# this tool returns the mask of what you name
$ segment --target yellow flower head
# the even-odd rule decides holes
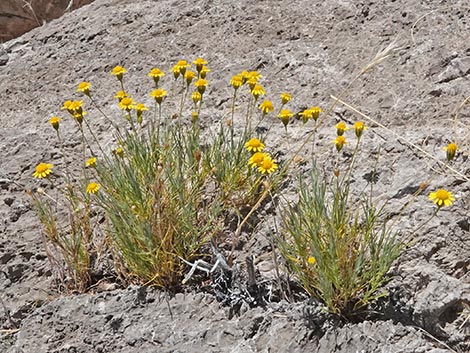
[[[308,264],[313,265],[316,263],[316,259],[312,256],[310,256],[307,260]]]
[[[136,104],[133,108],[138,112],[142,113],[144,111],[148,111],[148,109],[144,104],[140,103],[138,104]]]
[[[249,78],[249,72],[245,70],[239,74],[242,78],[243,80],[243,84],[247,82]]]
[[[256,100],[261,95],[265,95],[265,91],[263,87],[262,86],[257,84],[258,85],[255,85],[251,91],[251,93],[254,97]]]
[[[207,65],[208,63],[207,61],[201,58],[198,58],[192,63],[196,65],[196,69],[198,73],[200,73],[204,65]]]
[[[205,91],[208,84],[208,81],[204,79],[198,79],[194,84],[197,88],[199,92],[201,95],[204,94]]]
[[[303,123],[305,124],[308,120],[312,119],[315,121],[317,120],[321,111],[322,110],[318,107],[312,107],[308,109],[307,109],[300,113],[299,114],[302,118]]]
[[[184,77],[186,80],[187,85],[189,86],[193,80],[196,76],[196,75],[193,71],[189,71],[189,70],[185,72]]]
[[[92,157],[88,159],[87,159],[85,163],[86,168],[87,167],[91,167],[94,168],[96,165],[97,158],[96,157]]]
[[[459,151],[459,150],[458,146],[454,143],[449,143],[448,145],[443,148],[446,152],[447,156],[447,160],[450,161],[454,158],[457,151]]]
[[[125,92],[121,90],[119,91],[118,91],[114,97],[115,99],[116,97],[119,101],[120,102],[123,98],[127,97],[127,96],[126,92]]]
[[[86,95],[89,96],[90,92],[91,84],[88,82],[83,81],[78,85],[77,92],[82,92]]]
[[[178,73],[184,76],[185,73],[188,67],[190,67],[190,64],[185,60],[179,60],[175,66],[173,68],[174,75],[176,71],[180,72]],[[174,77],[177,78],[177,76]]]
[[[49,122],[55,130],[58,130],[59,128],[59,124],[61,120],[62,119],[56,116],[53,116],[53,117],[49,119]]]
[[[248,80],[253,79],[256,81],[257,81],[262,78],[262,75],[260,74],[256,71],[252,71],[246,74]]]
[[[346,142],[346,138],[342,135],[338,135],[333,142],[335,145],[338,152],[343,148]]]
[[[147,76],[154,78],[158,78],[158,79],[164,76],[166,74],[158,68],[152,68],[150,72],[149,72]]]
[[[162,89],[155,89],[157,90],[153,90],[150,94],[151,98],[152,96],[158,104],[161,104],[164,98],[167,94],[167,91],[166,91]]]
[[[269,154],[260,152],[255,152],[251,157],[248,162],[248,165],[254,168],[258,168],[261,164],[265,157],[269,158]]]
[[[36,166],[35,171],[33,174],[33,177],[36,178],[47,178],[52,172],[53,165],[48,163],[41,163]]]
[[[258,167],[258,171],[263,174],[270,174],[274,172],[278,167],[278,166],[272,158],[268,156],[266,156],[259,165]]]
[[[211,70],[205,66],[203,66],[199,74],[200,74],[200,78],[205,79],[207,75]]]
[[[359,121],[358,121],[354,123],[353,127],[355,131],[355,133],[358,139],[361,138],[363,131],[368,129],[368,128],[363,122]]]
[[[282,122],[284,125],[286,129],[289,122],[289,121],[294,115],[291,111],[287,109],[282,109],[278,115],[278,117]]]
[[[136,119],[139,124],[142,124],[143,118],[142,119],[143,111],[148,111],[148,109],[144,104],[140,103],[133,106],[135,107],[133,107],[136,111]]]
[[[81,125],[83,121],[84,115],[88,114],[87,113],[82,111],[81,113],[73,113],[72,115],[77,122]]]
[[[73,102],[69,100],[68,100],[64,102],[62,108],[61,106],[61,110],[68,110],[70,105]]]
[[[101,185],[95,182],[91,182],[87,185],[86,192],[90,194],[96,194],[99,190]]]
[[[257,152],[261,152],[264,148],[265,146],[259,139],[255,138],[251,138],[250,140],[245,143],[244,147],[249,151],[254,153]]]
[[[129,112],[130,110],[134,108],[134,102],[132,98],[130,97],[126,97],[122,99],[121,100],[119,103],[119,108],[125,110]]]
[[[123,155],[123,151],[124,152],[122,148],[120,147],[115,148],[117,149],[112,150],[112,153],[120,157],[124,156]]]
[[[111,74],[116,76],[119,81],[121,81],[123,77],[123,74],[127,72],[127,71],[124,67],[120,66],[115,66],[117,67],[114,67],[111,73]]]
[[[265,100],[260,104],[259,108],[262,110],[263,114],[267,114],[274,110],[274,107],[272,102],[268,100]]]
[[[452,193],[446,190],[442,189],[438,189],[438,190],[429,194],[429,200],[433,201],[440,209],[443,206],[450,206],[455,200],[455,199]]]
[[[288,93],[283,93],[279,96],[281,97],[281,101],[282,105],[284,105],[288,103],[291,99],[291,95]]]
[[[83,101],[72,101],[68,104],[67,109],[72,115],[79,113],[77,114],[81,114],[83,110],[82,109]]]
[[[335,127],[337,130],[337,134],[338,136],[342,136],[347,129],[347,127],[345,123],[344,122],[340,122],[336,124]]]
[[[191,96],[192,100],[194,103],[195,104],[196,104],[200,101],[202,100],[202,96],[198,91],[194,91],[196,92],[193,92]]]
[[[241,75],[236,75],[232,77],[230,83],[235,90],[236,90],[242,86],[244,82],[243,81],[243,76]]]
[[[249,78],[246,82],[249,87],[249,88],[251,92],[258,83],[258,81],[254,78]]]

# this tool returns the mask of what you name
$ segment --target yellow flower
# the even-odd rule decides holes
[[[73,101],[68,100],[64,102],[62,108],[61,106],[61,110],[68,110],[69,107],[72,102]]]
[[[242,86],[243,84],[243,76],[241,75],[237,75],[233,76],[230,82],[230,83],[233,87],[236,90]]]
[[[269,158],[269,154],[260,152],[255,152],[251,157],[248,162],[248,165],[254,168],[256,168],[260,166],[265,157]]]
[[[337,136],[333,142],[335,145],[338,152],[343,148],[346,142],[346,138],[344,136],[340,135],[338,136]]]
[[[454,143],[449,143],[448,145],[443,148],[446,152],[447,156],[447,160],[450,161],[454,158],[457,151],[459,151],[459,150],[458,146]]]
[[[288,103],[291,99],[291,95],[288,93],[283,93],[280,95],[281,99],[282,105],[284,105]]]
[[[87,185],[86,192],[90,194],[96,194],[99,190],[101,185],[95,182],[91,182]]]
[[[262,75],[260,74],[256,71],[252,71],[246,74],[248,80],[253,79],[256,81],[257,81],[262,78]]]
[[[300,113],[298,114],[302,116],[302,120],[304,124],[305,123],[310,119],[312,119],[315,121],[318,119],[319,115],[319,114],[322,110],[318,107],[312,107],[308,109],[307,109]]]
[[[249,74],[248,71],[244,70],[244,71],[240,73],[240,77],[241,76],[243,80],[243,84],[247,82],[249,78]]]
[[[442,189],[438,189],[438,190],[429,194],[429,200],[433,201],[439,208],[443,206],[450,206],[455,200],[455,199],[452,193],[446,190]]]
[[[129,112],[132,108],[133,109],[134,102],[131,97],[126,97],[122,99],[121,100],[119,103],[119,108],[125,110]]]
[[[198,112],[192,112],[191,114],[192,122],[195,123],[196,123],[199,117],[199,116]]]
[[[165,73],[158,68],[152,68],[150,72],[146,75],[149,77],[151,77],[158,80],[157,81],[162,77],[165,76]]]
[[[200,73],[204,65],[207,65],[208,63],[207,61],[201,58],[198,58],[192,63],[196,65],[196,69],[198,73]]]
[[[272,158],[268,156],[266,156],[259,165],[258,167],[258,171],[263,174],[270,174],[274,172],[278,167],[278,166]]]
[[[133,108],[138,112],[148,111],[148,109],[144,104],[140,103],[138,104],[136,104]]]
[[[127,93],[121,90],[119,91],[118,91],[114,97],[115,99],[116,97],[119,101],[119,103],[122,99],[127,97]]]
[[[275,109],[271,101],[265,100],[260,104],[259,108],[262,110],[263,114],[267,114]]]
[[[250,140],[245,143],[244,147],[249,151],[254,153],[257,152],[261,152],[264,148],[265,146],[259,139],[255,138],[251,138]]]
[[[173,73],[179,72],[178,76],[174,75],[176,79],[179,75],[180,74],[184,76],[185,73],[188,67],[190,67],[190,64],[185,60],[179,60],[175,66],[173,68]]]
[[[33,174],[33,177],[38,178],[47,178],[52,172],[53,165],[48,163],[41,163],[36,166],[35,171]]]
[[[252,91],[258,83],[258,81],[257,80],[253,78],[249,78],[246,82],[248,84],[250,91]]]
[[[72,115],[73,115],[77,113],[79,114],[82,113],[82,109],[83,101],[72,101],[68,104],[67,109]]]
[[[77,92],[82,92],[86,95],[89,96],[90,92],[89,91],[91,86],[92,85],[88,82],[83,81],[78,85]]]
[[[123,74],[127,72],[127,71],[124,67],[120,66],[115,66],[117,67],[114,67],[111,73],[111,74],[116,76],[119,81],[121,81],[123,77]]]
[[[137,104],[133,107],[136,111],[136,119],[139,124],[142,124],[142,117],[143,111],[148,111],[148,109],[144,104],[140,103],[138,104]]]
[[[344,122],[340,122],[336,124],[335,127],[337,130],[337,134],[338,136],[342,136],[347,129],[347,127],[345,123]]]
[[[49,122],[55,130],[58,130],[59,128],[59,124],[61,120],[62,119],[56,116],[53,116],[53,117],[49,119]]]
[[[166,91],[162,89],[155,89],[157,90],[153,90],[150,94],[150,96],[154,98],[158,104],[161,104],[164,98],[167,94],[167,91]]]
[[[307,260],[308,264],[313,265],[316,263],[316,259],[312,256],[310,256]]]
[[[96,165],[97,158],[95,157],[90,157],[92,158],[87,159],[85,163],[85,166],[88,167],[95,167]]]
[[[255,85],[253,89],[252,88],[251,93],[254,97],[256,100],[261,95],[265,95],[265,91],[263,87],[260,85]]]
[[[211,70],[205,66],[203,66],[200,72],[200,78],[205,79],[207,75]]]
[[[185,72],[184,77],[186,80],[188,87],[192,81],[196,76],[196,75],[193,71],[189,71],[189,70]]]
[[[355,133],[358,139],[361,138],[363,131],[368,129],[368,128],[363,122],[359,121],[358,121],[354,123],[353,128],[355,129]]]
[[[450,206],[455,200],[455,198],[453,194],[449,191],[443,189],[439,189],[439,190],[430,193],[429,196],[429,200],[433,201],[437,206],[437,207],[441,208],[443,206]]]
[[[289,110],[287,109],[282,109],[278,115],[278,118],[281,120],[285,127],[286,129],[289,122],[290,118],[292,118],[294,114]]]
[[[112,153],[120,157],[124,156],[123,155],[123,149],[120,147],[117,148],[113,150],[112,149]]]
[[[80,125],[82,124],[84,115],[88,114],[87,113],[82,111],[81,113],[74,113],[72,114],[74,118]]]
[[[195,104],[197,104],[200,100],[201,102],[202,96],[198,91],[197,91],[196,91],[192,93],[191,97],[194,103]]]
[[[197,88],[198,90],[201,95],[204,94],[206,88],[208,84],[208,81],[204,79],[198,79],[194,84]]]

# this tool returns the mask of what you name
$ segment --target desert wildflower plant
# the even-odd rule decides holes
[[[287,179],[294,160],[302,160],[297,152],[287,158],[272,146],[268,137],[272,126],[282,123],[288,136],[288,124],[295,124],[298,116],[302,125],[311,124],[314,128],[298,151],[312,138],[328,115],[317,105],[307,105],[297,113],[292,106],[296,98],[285,92],[272,96],[262,83],[262,74],[256,71],[241,71],[225,82],[231,90],[230,111],[207,132],[201,128],[205,108],[214,88],[207,60],[197,57],[194,61],[180,60],[167,71],[154,67],[147,70],[147,92],[140,98],[128,84],[128,71],[122,66],[115,66],[109,74],[116,78],[112,99],[120,114],[113,118],[97,105],[91,82],[79,82],[75,93],[81,98],[64,102],[60,109],[69,117],[52,116],[48,121],[56,135],[62,161],[55,167],[48,161],[39,163],[32,174],[34,178],[50,182],[50,189],[31,193],[41,222],[49,254],[55,263],[65,262],[60,278],[71,289],[85,291],[98,279],[94,271],[97,261],[109,261],[114,276],[126,283],[136,283],[168,289],[181,287],[188,262],[208,257],[209,242],[215,237],[228,232],[226,216],[235,213],[238,219],[232,249],[242,228],[267,198],[283,198],[280,188]],[[287,269],[311,296],[323,302],[331,312],[343,315],[362,309],[382,294],[380,287],[387,281],[386,273],[404,247],[396,231],[389,225],[384,206],[376,204],[372,198],[353,194],[350,187],[355,162],[368,127],[364,121],[356,121],[351,127],[342,121],[331,124],[331,140],[323,146],[336,154],[334,169],[320,171],[313,155],[310,177],[300,176],[295,186],[298,202],[289,202],[279,211],[283,224],[275,238]],[[71,157],[64,152],[61,131],[65,125],[74,125],[81,144],[76,150],[80,162],[70,165]],[[98,138],[88,120],[97,113],[114,129],[113,147],[107,147]],[[456,201],[451,191],[439,189],[429,195],[429,200],[437,206],[436,212]],[[459,150],[454,142],[444,147],[450,164]],[[339,155],[349,148],[353,151],[348,163],[341,165]],[[268,125],[265,129],[257,129],[262,124]]]

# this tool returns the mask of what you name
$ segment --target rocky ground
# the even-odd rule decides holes
[[[470,166],[468,160],[470,145],[470,108],[468,104],[459,107],[469,94],[470,68],[470,9],[464,1],[296,1],[209,0],[194,2],[183,0],[98,0],[0,46],[0,154],[0,352],[12,353],[49,352],[348,352],[470,352]],[[207,128],[229,115],[231,92],[228,78],[244,69],[261,71],[268,98],[275,100],[284,90],[293,94],[292,111],[311,105],[329,106],[333,100],[376,55],[377,51],[395,43],[388,58],[355,81],[342,99],[374,119],[366,133],[354,181],[358,189],[374,167],[381,173],[375,187],[378,198],[389,199],[391,209],[400,207],[423,181],[429,183],[429,190],[443,187],[453,191],[458,201],[420,228],[434,210],[425,193],[415,199],[398,224],[404,236],[414,231],[411,245],[391,269],[390,296],[373,308],[377,313],[364,321],[343,323],[324,313],[320,304],[305,300],[290,302],[275,300],[263,307],[240,306],[236,312],[218,302],[212,294],[190,291],[173,295],[139,287],[120,288],[111,285],[93,294],[59,295],[53,283],[53,276],[41,239],[41,228],[26,191],[39,185],[31,176],[37,163],[48,160],[61,168],[54,132],[46,121],[58,113],[63,101],[72,97],[77,84],[83,80],[91,81],[98,101],[110,115],[118,112],[112,97],[117,89],[115,78],[108,73],[118,63],[129,69],[129,84],[149,105],[151,84],[145,74],[155,65],[167,71],[178,59],[193,60],[200,55],[210,62],[210,102],[200,119]],[[243,234],[244,246],[236,256],[257,255],[258,280],[269,279],[272,267],[269,253],[270,235],[274,231],[268,218],[261,218],[256,234]],[[342,118],[351,123],[360,117],[339,103],[318,134],[317,145],[332,149],[333,125]],[[449,172],[425,153],[444,161],[443,145],[456,140],[462,150]],[[94,127],[105,144],[111,144],[112,132],[96,111],[88,110]],[[287,145],[282,125],[277,126],[267,142],[281,156]],[[297,121],[289,126],[289,144],[299,145],[310,131]],[[71,122],[64,121],[64,139],[70,151],[79,138]],[[382,151],[378,162],[373,157],[379,145]]]

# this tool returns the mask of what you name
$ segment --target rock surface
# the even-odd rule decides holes
[[[29,1],[23,0],[2,0],[0,3],[0,43],[10,40],[19,36],[36,27],[41,26],[46,23],[61,16],[65,13],[76,9],[90,3],[94,0],[33,0]]]
[[[470,11],[463,0],[447,6],[424,0],[368,1],[290,1],[206,0],[202,1],[98,0],[0,46],[0,95],[3,99],[0,114],[0,299],[0,329],[0,346],[0,352],[16,353],[45,352],[317,352],[470,352],[470,228],[469,104],[459,107],[468,95]],[[31,178],[35,164],[47,160],[62,168],[54,133],[46,121],[58,113],[63,101],[71,98],[80,80],[92,81],[97,101],[109,115],[118,113],[112,98],[118,86],[109,72],[118,63],[129,69],[128,85],[149,105],[151,84],[145,74],[156,65],[167,71],[179,59],[193,60],[200,55],[210,62],[210,102],[200,119],[207,129],[228,116],[232,92],[228,84],[230,76],[244,69],[261,71],[268,98],[275,101],[284,90],[293,94],[292,111],[311,105],[329,106],[332,94],[338,97],[348,84],[354,81],[343,99],[376,121],[370,121],[354,180],[354,187],[361,190],[373,169],[380,172],[375,188],[378,197],[389,200],[390,210],[401,208],[423,181],[432,189],[449,188],[456,196],[457,202],[421,227],[435,209],[423,193],[408,206],[398,225],[404,236],[412,235],[410,246],[394,265],[392,281],[386,286],[391,295],[376,306],[381,317],[357,323],[341,324],[325,315],[319,307],[307,302],[272,302],[266,307],[244,308],[234,316],[211,295],[191,292],[170,297],[149,289],[142,300],[141,289],[133,287],[86,295],[60,296],[55,290],[52,271],[42,244],[40,225],[24,190],[42,186]],[[244,246],[236,256],[266,256],[274,229],[268,217],[260,222],[256,235],[244,234]],[[289,125],[290,141],[284,139],[283,127],[277,125],[267,142],[282,159],[289,145],[300,145],[310,130],[297,121]],[[315,146],[327,155],[335,132],[331,127],[340,119],[353,123],[358,117],[339,103],[318,136]],[[443,145],[456,140],[463,149],[452,166],[457,173],[442,168],[422,150],[444,162]],[[108,148],[112,143],[112,132],[96,110],[89,109],[90,122]],[[355,81],[354,77],[383,49],[395,41],[396,45],[388,58]],[[67,152],[77,145],[79,137],[71,121],[64,119],[63,128]],[[377,160],[377,147],[382,150]]]

